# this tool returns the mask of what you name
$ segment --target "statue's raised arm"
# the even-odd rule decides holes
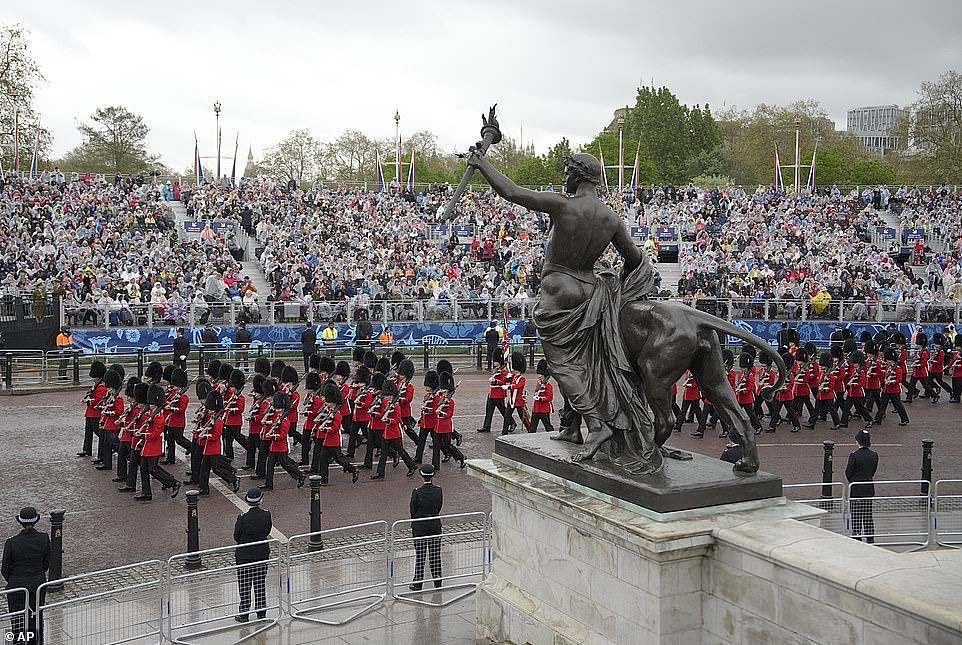
[[[468,165],[478,169],[496,192],[505,199],[511,202],[525,207],[531,210],[545,212],[550,216],[556,214],[565,198],[561,194],[550,191],[536,191],[519,186],[498,170],[472,147],[471,154],[468,159]]]

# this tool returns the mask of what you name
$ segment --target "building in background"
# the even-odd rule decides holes
[[[893,105],[874,106],[853,108],[847,112],[847,132],[857,138],[865,148],[877,154],[881,155],[888,151],[904,149],[905,141],[900,141],[896,135],[896,127],[900,120],[908,116],[908,111]]]

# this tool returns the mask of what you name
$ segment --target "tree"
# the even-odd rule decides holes
[[[286,137],[275,145],[267,150],[261,165],[268,174],[277,177],[281,177],[288,180],[293,179],[297,181],[313,180],[319,176],[325,176],[331,167],[326,147],[306,129],[296,129],[290,131]]]
[[[145,171],[157,163],[157,158],[149,155],[146,149],[146,138],[149,131],[141,116],[121,106],[110,106],[97,109],[91,116],[91,122],[79,124],[78,129],[83,137],[82,143],[67,154],[62,161],[64,168],[70,170],[112,173],[117,174],[132,174]]]
[[[581,147],[581,151],[591,154],[602,160],[599,155],[603,156],[609,186],[616,190],[618,179],[618,132],[603,131],[591,141]],[[624,183],[630,182],[634,163],[634,151],[638,151],[639,157],[640,174],[639,183],[648,184],[655,181],[657,174],[657,170],[648,155],[644,145],[640,145],[637,139],[628,138],[623,140],[624,152]]]
[[[929,182],[962,182],[962,74],[951,70],[941,75],[937,81],[931,82],[927,81],[920,84],[918,100],[910,107],[910,116],[899,128],[900,135],[911,141],[913,150],[909,151],[918,155],[916,172],[928,175]]]
[[[35,144],[39,138],[39,156],[46,159],[52,140],[51,132],[41,126],[39,116],[35,110],[33,102],[35,90],[45,79],[31,52],[28,37],[30,32],[18,24],[0,27],[0,139],[4,144],[4,168],[8,169],[13,166],[14,132],[18,132],[19,163],[22,170],[28,169]],[[15,111],[18,115],[19,128],[15,128]]]
[[[564,165],[564,160],[572,154],[569,141],[562,137],[561,141],[551,148],[545,156],[543,164],[548,175],[550,183],[560,183],[563,181]]]
[[[328,153],[334,174],[338,179],[351,180],[364,180],[375,174],[373,169],[375,149],[379,144],[358,130],[345,130],[335,141],[327,146]]]

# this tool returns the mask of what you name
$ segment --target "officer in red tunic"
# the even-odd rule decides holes
[[[112,481],[116,483],[127,481],[128,464],[130,457],[132,436],[130,431],[133,426],[133,421],[139,416],[141,409],[135,397],[136,386],[141,383],[139,377],[133,376],[128,379],[125,391],[128,403],[128,407],[119,421],[118,461],[116,475]]]
[[[403,431],[416,446],[419,438],[418,433],[415,429],[416,422],[412,415],[411,405],[415,394],[415,388],[411,381],[415,374],[415,367],[411,359],[402,359],[397,366],[397,374],[395,382],[399,390],[398,409],[401,416]]]
[[[416,471],[417,467],[414,461],[406,451],[401,440],[403,421],[398,403],[401,395],[396,384],[393,380],[384,379],[381,391],[383,404],[379,415],[384,424],[383,441],[376,474],[372,475],[371,479],[384,479],[386,462],[389,452],[393,457],[393,466],[397,466],[400,458],[408,468],[407,477],[413,475]]]
[[[796,372],[795,379],[794,404],[796,416],[800,419],[804,409],[808,409],[810,420],[815,411],[810,399],[811,393],[810,377],[812,372],[809,363],[810,361],[814,362],[815,357],[809,354],[805,347],[801,347],[796,351],[795,358],[795,368]]]
[[[816,403],[815,414],[809,418],[806,428],[814,428],[817,421],[822,414],[830,414],[833,421],[832,430],[839,429],[839,419],[834,405],[835,395],[835,383],[836,377],[833,370],[833,358],[831,352],[825,351],[818,356],[818,364],[821,369],[818,380],[815,385],[816,393]]]
[[[536,368],[538,379],[533,397],[533,402],[531,420],[528,430],[531,434],[536,432],[539,423],[543,424],[547,432],[554,432],[550,417],[552,411],[553,387],[549,381],[550,373],[548,364],[545,359],[540,359]]]
[[[907,394],[905,402],[910,403],[919,396],[918,385],[921,382],[926,398],[934,399],[936,395],[932,390],[929,384],[929,377],[928,366],[930,353],[928,347],[928,338],[926,333],[919,331],[915,337],[916,349],[912,358],[911,375],[909,381]]]
[[[252,479],[265,479],[267,463],[273,441],[274,440],[265,436],[268,429],[268,415],[272,413],[272,404],[274,395],[278,393],[276,383],[273,379],[266,378],[261,382],[262,396],[256,415],[258,431],[256,467]]]
[[[854,407],[857,413],[866,423],[866,428],[871,427],[872,423],[872,416],[864,405],[865,387],[867,380],[867,369],[865,353],[856,349],[848,356],[849,368],[846,374],[846,396],[842,411],[841,426],[847,428],[849,421],[852,407]]]
[[[417,463],[422,463],[424,450],[428,437],[433,434],[437,421],[435,408],[437,400],[436,392],[439,385],[439,374],[433,370],[429,370],[424,377],[423,384],[425,391],[422,400],[418,423],[419,429],[416,453],[413,460]]]
[[[943,379],[947,350],[949,349],[948,340],[942,333],[937,333],[933,335],[928,367],[929,377],[929,385],[933,395],[931,401],[933,404],[937,403],[943,390],[951,395],[952,389],[947,385]]]
[[[462,452],[455,446],[451,444],[450,438],[453,432],[453,419],[455,412],[455,403],[454,399],[455,385],[453,375],[449,372],[439,372],[439,383],[438,396],[435,407],[437,418],[434,435],[434,444],[432,460],[432,464],[437,472],[440,466],[440,456],[442,452],[448,457],[457,460],[461,468],[465,468],[465,458]]]
[[[159,384],[151,384],[147,392],[147,412],[141,415],[139,432],[134,435],[132,448],[139,468],[141,483],[141,493],[133,498],[138,500],[147,501],[152,500],[151,478],[158,480],[164,489],[172,489],[171,498],[176,497],[180,489],[180,482],[158,464],[159,458],[163,451],[163,443],[165,391]],[[128,473],[128,486],[131,478]]]
[[[92,456],[93,442],[93,437],[99,433],[100,419],[100,413],[97,407],[107,393],[107,389],[103,382],[107,369],[104,363],[96,360],[90,365],[89,376],[95,380],[82,402],[86,405],[84,416],[85,420],[83,445],[81,451],[77,453],[77,457]]]
[[[775,432],[777,427],[782,422],[781,415],[783,409],[792,426],[791,432],[800,432],[800,424],[794,406],[795,393],[795,380],[798,373],[796,369],[795,356],[786,350],[781,355],[786,367],[786,379],[782,387],[775,392],[770,422],[766,432]]]
[[[324,386],[323,399],[324,405],[317,425],[314,431],[317,443],[321,444],[316,470],[312,471],[322,477],[322,484],[326,485],[329,481],[329,466],[332,460],[339,465],[347,472],[351,473],[353,485],[357,483],[359,471],[346,457],[341,451],[341,424],[343,416],[343,406],[345,402],[338,386],[333,382],[329,382]]]
[[[312,444],[311,472],[316,474],[319,467],[321,441],[324,437],[317,432],[318,417],[324,407],[325,402],[323,394],[324,384],[317,372],[309,372],[305,377],[305,394],[302,405],[303,431],[305,438]]]
[[[762,427],[755,413],[755,394],[756,388],[752,354],[748,352],[742,352],[739,356],[739,369],[736,375],[735,392],[737,401],[748,417],[756,435],[762,433]]]
[[[947,360],[947,366],[946,371],[950,374],[952,382],[952,394],[949,402],[958,404],[962,398],[962,333],[957,333],[953,341],[955,350]]]
[[[273,490],[273,485],[275,465],[279,465],[296,481],[298,489],[303,486],[306,477],[288,455],[289,450],[288,437],[291,401],[286,392],[278,391],[272,397],[270,408],[264,416],[262,421],[263,427],[263,440],[269,442],[269,451],[266,459],[265,482],[258,487],[264,490]]]
[[[189,398],[187,391],[189,385],[186,373],[178,367],[171,371],[170,378],[171,388],[167,397],[166,406],[166,423],[165,428],[166,450],[166,458],[160,463],[165,464],[175,464],[175,454],[176,446],[182,446],[189,456],[191,448],[191,442],[185,438],[186,416],[186,411],[189,404]]]
[[[223,407],[223,396],[213,389],[207,396],[203,403],[203,413],[198,422],[198,428],[199,444],[202,448],[202,455],[198,479],[199,493],[204,496],[209,495],[209,483],[210,475],[213,465],[213,459],[221,454],[224,423],[222,415]]]
[[[381,393],[383,385],[386,379],[383,372],[377,371],[371,377],[370,395],[367,399],[366,413],[369,418],[368,440],[362,468],[369,470],[373,468],[374,450],[385,450],[382,445],[385,425],[382,418],[383,409],[386,404]]]
[[[528,430],[529,423],[525,413],[526,403],[525,380],[526,362],[524,354],[520,352],[513,352],[511,359],[511,377],[509,382],[505,385],[510,404],[502,431],[502,435],[514,432],[517,426],[512,417],[516,412],[524,429]]]
[[[489,391],[486,402],[484,421],[481,427],[476,432],[490,432],[493,414],[495,410],[499,411],[506,426],[509,422],[509,414],[505,405],[506,391],[504,386],[507,384],[508,374],[504,368],[503,359],[500,355],[493,358],[494,368],[489,378]]]
[[[250,413],[248,417],[248,432],[246,444],[246,456],[245,465],[240,468],[243,470],[252,470],[256,468],[256,462],[260,439],[260,415],[264,398],[262,386],[265,378],[262,374],[256,373],[252,379],[252,393],[250,409]]]
[[[880,424],[890,402],[900,418],[899,426],[905,426],[910,422],[901,399],[901,390],[904,371],[899,362],[900,357],[898,347],[892,347],[885,351],[885,367],[882,374],[883,384],[882,401],[873,421],[875,425]]]
[[[233,443],[236,441],[245,451],[249,450],[247,438],[242,435],[243,416],[246,406],[246,396],[242,393],[247,380],[243,371],[239,369],[234,369],[228,379],[228,388],[224,398],[224,406],[223,455],[226,460],[230,461],[234,459]]]
[[[117,448],[119,427],[119,423],[124,412],[124,402],[120,392],[123,385],[123,377],[121,373],[113,369],[108,369],[103,381],[108,390],[108,392],[99,405],[101,412],[101,437],[98,447],[98,457],[102,463],[96,468],[100,470],[113,470],[112,454]]]
[[[302,447],[298,465],[303,466],[309,465],[311,445],[310,435],[303,436],[298,430],[300,394],[297,390],[300,381],[297,370],[289,364],[283,368],[279,391],[286,393],[290,400],[290,410],[288,414],[289,434],[295,445],[299,443]]]
[[[864,403],[866,409],[871,415],[873,408],[877,410],[881,406],[882,366],[882,362],[879,356],[879,352],[878,347],[875,342],[870,340],[864,343],[865,366]]]
[[[371,377],[369,369],[362,365],[355,372],[351,385],[351,391],[354,397],[349,401],[352,408],[352,426],[347,451],[347,458],[353,462],[357,447],[364,444],[367,440],[370,417],[367,408],[373,395],[369,388]]]
[[[694,377],[690,371],[686,371],[683,393],[683,399],[681,411],[677,417],[674,426],[674,432],[680,432],[683,424],[692,416],[696,419],[700,417],[701,412],[699,402],[701,395],[700,390]]]

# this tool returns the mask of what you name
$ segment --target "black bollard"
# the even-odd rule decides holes
[[[934,442],[933,440],[926,439],[922,441],[922,462],[921,469],[923,482],[921,486],[921,494],[928,496],[932,480],[932,453]]]
[[[205,374],[204,353],[204,349],[202,345],[198,350],[198,375],[202,378]]]
[[[429,346],[427,341],[422,341],[423,355],[423,370],[429,370]]]
[[[145,368],[145,356],[143,348],[138,348],[137,353],[137,362],[138,378],[142,379],[144,374]]]
[[[832,497],[832,488],[831,484],[833,480],[833,455],[835,443],[829,440],[823,441],[823,479],[822,498],[828,498]]]
[[[187,569],[194,569],[202,567],[201,557],[197,553],[199,550],[199,528],[198,505],[200,491],[196,490],[191,490],[186,493],[187,507],[187,551],[190,555],[185,559],[184,566]]]
[[[13,374],[12,365],[12,353],[5,353],[4,372],[4,376],[5,386],[7,390],[12,390],[12,372]]]
[[[75,351],[73,354],[73,385],[80,385],[80,364],[79,353]]]
[[[480,372],[483,368],[482,357],[482,342],[480,339],[475,345],[477,349],[477,362],[476,367]]]
[[[51,547],[49,563],[48,580],[53,581],[62,579],[63,575],[63,527],[65,512],[63,509],[50,510],[50,516],[51,532],[50,536],[51,542]],[[50,588],[60,588],[64,585],[61,583],[50,585]]]
[[[308,546],[309,551],[315,551],[323,549],[323,544],[321,536],[317,533],[321,530],[321,488],[322,478],[318,475],[310,475],[309,478],[311,497],[310,508],[310,530],[311,534]]]

